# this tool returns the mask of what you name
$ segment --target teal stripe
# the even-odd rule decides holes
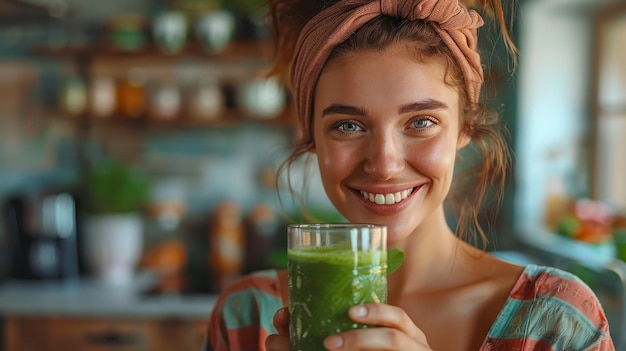
[[[519,311],[522,304],[522,300],[513,299],[509,297],[503,308],[500,312],[496,320],[492,326],[489,332],[488,336],[495,338],[504,338],[507,333],[509,326],[513,324],[513,319],[519,315]]]
[[[245,327],[259,325],[270,333],[277,333],[272,322],[274,314],[282,305],[281,299],[278,297],[261,290],[252,288],[233,293],[225,299],[222,311],[223,316],[222,320],[224,320],[228,329],[237,329]]]
[[[603,331],[597,329],[583,313],[567,302],[557,297],[546,295],[540,295],[531,300],[521,300],[509,298],[487,336],[498,339],[527,339],[540,340],[549,344],[558,349],[584,349],[596,343],[604,337]],[[559,270],[548,269],[544,267],[528,267],[525,273],[533,278],[547,272],[552,275],[556,275],[569,280],[578,280],[566,273],[562,274]]]

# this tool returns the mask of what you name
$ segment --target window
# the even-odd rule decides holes
[[[593,196],[615,206],[622,211],[626,209],[626,4],[622,4],[608,8],[598,16],[596,35],[597,51],[595,73],[597,84],[597,95],[595,99],[595,109],[593,122],[595,147],[591,155],[592,175],[592,192]]]

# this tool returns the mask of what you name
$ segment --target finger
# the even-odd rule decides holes
[[[425,338],[423,332],[417,327],[404,310],[398,307],[385,304],[372,303],[363,305],[353,306],[349,311],[349,315],[352,320],[359,323],[391,328],[396,329],[414,339]]]
[[[290,342],[288,337],[280,335],[272,334],[267,337],[265,341],[265,349],[268,351],[290,351]]]
[[[279,335],[284,336],[289,336],[289,313],[287,307],[282,307],[275,313],[273,319],[273,323]]]
[[[324,345],[327,349],[332,351],[349,350],[358,350],[362,351],[377,350],[400,350],[398,349],[417,351],[422,351],[431,350],[424,338],[417,339],[413,338],[397,329],[383,327],[385,328],[379,328],[357,329],[330,336],[324,340]]]

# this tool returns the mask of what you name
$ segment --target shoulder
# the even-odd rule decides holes
[[[520,276],[511,293],[490,335],[502,340],[524,340],[524,342],[534,341],[540,343],[546,342],[561,349],[584,350],[593,347],[599,347],[604,344],[612,345],[610,340],[608,322],[602,307],[594,292],[578,277],[568,272],[551,267],[528,265]]]
[[[219,295],[209,321],[209,331],[207,349],[212,350],[250,350],[259,349],[267,335],[276,332],[272,322],[274,314],[282,305],[281,299],[277,283],[277,272],[273,270],[254,272],[242,277],[234,282],[223,291]]]
[[[545,302],[546,307],[560,306],[563,308],[570,308],[574,311],[581,313],[596,325],[603,324],[606,320],[602,318],[598,318],[598,313],[602,308],[594,292],[590,289],[588,285],[575,275],[569,272],[552,267],[533,265],[528,265],[524,270],[513,290],[510,297],[522,301],[535,301],[537,300]]]
[[[531,303],[536,307],[540,307],[548,313],[568,314],[578,323],[599,329],[607,329],[607,321],[602,307],[594,292],[579,278],[573,274],[556,268],[533,265],[528,265],[524,271],[510,297],[516,299],[523,303]]]
[[[216,303],[214,312],[221,313],[227,318],[232,314],[237,314],[239,322],[241,322],[241,314],[253,311],[261,311],[268,308],[273,310],[270,312],[273,314],[277,308],[276,306],[280,307],[281,301],[277,280],[277,272],[274,270],[267,270],[252,273],[242,277],[235,281],[222,292],[219,295]]]

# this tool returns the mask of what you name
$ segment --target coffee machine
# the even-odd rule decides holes
[[[3,207],[3,214],[11,255],[10,279],[62,281],[67,282],[78,280],[79,275],[79,268],[76,201],[75,197],[69,192],[39,192],[30,194],[22,194],[8,198]]]

